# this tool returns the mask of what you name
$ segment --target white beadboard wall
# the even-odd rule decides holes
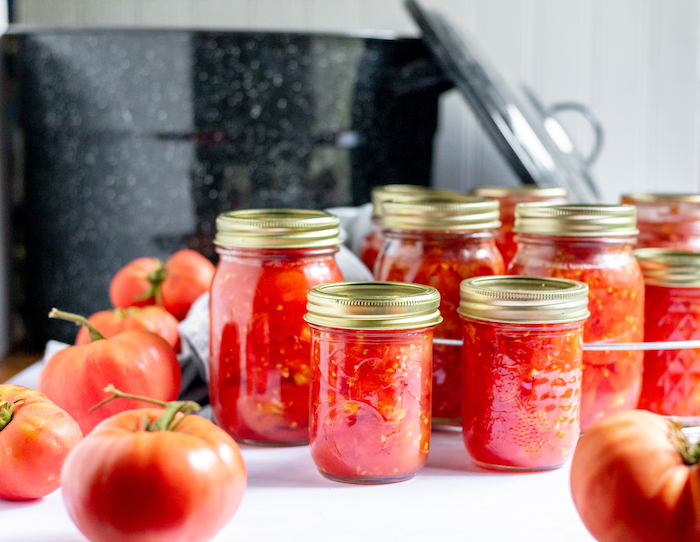
[[[478,42],[502,74],[512,82],[530,86],[545,104],[576,100],[594,109],[605,129],[605,148],[592,170],[607,202],[616,203],[621,193],[635,191],[698,192],[700,188],[700,53],[700,0],[423,0],[423,5],[437,9]],[[16,0],[16,21],[39,25],[186,27],[218,29],[252,29],[332,31],[383,30],[417,36],[418,30],[399,0]],[[437,187],[467,190],[482,184],[514,184],[516,179],[487,138],[459,94],[452,90],[442,98],[433,182]],[[592,131],[581,118],[569,113],[560,118],[584,153],[592,145]]]

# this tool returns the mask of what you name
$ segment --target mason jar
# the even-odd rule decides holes
[[[239,442],[263,445],[299,445],[308,443],[308,412],[310,381],[310,330],[304,319],[307,292],[314,286],[344,280],[335,260],[339,242],[339,218],[321,211],[269,209],[235,211],[218,215],[215,242],[220,258],[210,290],[210,398],[216,422]]]
[[[634,205],[552,205],[541,203],[527,203],[516,205],[515,236],[518,248],[508,270],[508,274],[565,278],[581,281],[589,286],[589,309],[591,314],[584,326],[585,343],[611,343],[642,342],[644,338],[644,284],[641,270],[632,252],[637,232]],[[581,414],[581,426],[583,431],[612,412],[636,408],[641,389],[643,365],[643,352],[630,350],[584,351]]]
[[[382,206],[386,201],[407,201],[429,197],[441,196],[454,198],[458,198],[462,195],[455,192],[436,190],[429,187],[416,185],[395,184],[374,187],[371,194],[372,204],[371,231],[363,240],[360,246],[358,256],[368,269],[373,273],[376,259],[384,244],[384,237],[381,224]]]
[[[441,293],[440,311],[444,321],[436,327],[433,361],[433,424],[461,426],[462,398],[461,350],[459,345],[440,343],[441,339],[461,340],[462,327],[458,312],[459,300],[459,286],[462,280],[475,276],[504,274],[503,260],[495,244],[495,232],[500,224],[498,217],[498,202],[473,198],[458,200],[436,199],[406,202],[388,202],[383,205],[382,225],[385,237],[385,243],[375,267],[376,280],[398,281],[432,286]]]
[[[583,283],[565,279],[513,276],[471,278],[462,282],[460,312],[463,322],[463,363],[464,367],[463,436],[468,451],[476,463],[487,468],[514,470],[540,470],[560,467],[572,455],[580,433],[580,403],[581,399],[583,326],[588,315],[588,287]]]
[[[307,320],[311,327],[311,366],[310,445],[312,457],[319,471],[328,478],[337,481],[364,484],[397,482],[409,479],[425,464],[429,451],[431,407],[431,369],[433,328],[440,322],[439,293],[429,286],[387,282],[353,282],[318,286],[309,291]]]
[[[700,340],[700,253],[667,249],[644,248],[633,251],[641,266],[645,282],[645,342]],[[673,416],[700,416],[700,349],[685,349],[649,350],[644,353],[644,375],[639,407],[659,414]]]
[[[496,240],[496,244],[504,259],[506,268],[512,259],[517,247],[515,242],[513,229],[515,217],[515,207],[518,203],[537,202],[545,202],[555,204],[563,204],[568,202],[568,191],[564,188],[542,188],[535,186],[519,186],[515,187],[480,187],[474,190],[473,195],[479,198],[499,200],[500,208],[500,220],[502,224],[498,229]]]
[[[700,251],[700,194],[665,194],[635,193],[623,195],[621,199],[622,203],[635,205],[637,209],[637,224],[639,231],[637,248],[654,247],[662,247],[683,250]]]

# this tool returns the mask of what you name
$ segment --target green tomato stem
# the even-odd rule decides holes
[[[107,403],[115,399],[120,398],[132,399],[147,402],[161,406],[165,408],[164,413],[154,421],[149,423],[145,420],[145,427],[147,431],[174,431],[182,422],[185,416],[201,410],[201,406],[197,403],[193,401],[173,401],[167,402],[159,400],[127,393],[120,391],[110,384],[103,391],[113,394],[91,408],[88,412],[91,412]],[[176,417],[180,411],[184,414],[179,420],[175,421]]]
[[[670,431],[669,437],[683,459],[684,464],[689,465],[694,465],[700,462],[700,443],[691,443],[685,434],[681,430],[683,425],[677,420],[673,421],[669,419]]]
[[[0,432],[9,424],[12,419],[13,415],[13,405],[6,401],[0,401]]]
[[[156,260],[157,264],[156,268],[146,277],[150,284],[149,289],[136,299],[139,301],[144,301],[154,297],[156,300],[157,304],[162,305],[161,285],[167,276],[167,272],[165,267],[160,260]]]
[[[85,327],[88,329],[91,341],[101,340],[105,338],[84,316],[66,312],[53,308],[49,314],[49,318],[55,318],[73,322],[77,324]]]

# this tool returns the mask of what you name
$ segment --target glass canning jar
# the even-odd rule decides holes
[[[384,244],[384,238],[381,225],[382,205],[388,201],[408,201],[428,197],[442,196],[455,199],[468,197],[455,192],[436,190],[429,187],[414,185],[395,184],[391,185],[378,186],[373,189],[371,195],[373,207],[373,214],[371,220],[371,231],[362,241],[359,251],[359,257],[369,270],[373,271],[377,257]]]
[[[311,403],[309,432],[312,458],[322,474],[331,480],[364,484],[397,482],[409,479],[424,466],[429,450],[431,405],[430,394],[433,327],[440,322],[439,293],[432,287],[392,282],[355,282],[318,286],[309,291],[307,320],[311,327]]]
[[[700,340],[700,253],[667,249],[636,249],[634,253],[641,266],[645,281],[646,298],[645,309],[645,342]],[[644,352],[644,375],[639,407],[663,415],[686,416],[698,416],[700,412],[700,349],[675,349],[671,350],[653,350]]]
[[[618,343],[643,341],[644,325],[644,284],[641,270],[632,252],[636,234],[634,205],[552,205],[540,203],[528,203],[516,205],[515,239],[519,247],[508,269],[508,274],[568,278],[586,283],[589,287],[589,309],[591,314],[584,327],[585,343]],[[641,389],[643,365],[643,351],[584,351],[581,414],[581,427],[583,431],[602,418],[616,411],[636,408]]]
[[[308,443],[310,329],[304,320],[307,293],[313,286],[344,280],[335,260],[339,238],[339,219],[325,211],[262,209],[236,211],[219,215],[215,241],[220,259],[211,287],[210,316],[210,398],[217,423],[240,442],[264,445],[298,445]]]
[[[440,199],[405,202],[388,202],[383,205],[382,225],[386,241],[375,266],[375,279],[430,285],[441,293],[440,310],[444,321],[435,328],[435,339],[461,339],[462,325],[457,311],[459,304],[459,285],[462,280],[475,276],[504,274],[503,260],[495,244],[495,230],[500,224],[498,217],[498,202],[471,198],[466,201],[457,202]],[[433,350],[433,424],[461,426],[462,377],[461,372],[461,346],[435,343]]]
[[[469,278],[461,283],[461,301],[459,311],[463,321],[464,349],[463,437],[468,451],[477,464],[491,468],[521,470],[539,470],[559,467],[572,455],[580,433],[579,419],[581,395],[583,326],[588,315],[588,286],[573,280],[514,276]]]
[[[700,251],[700,194],[662,194],[636,193],[623,195],[621,199],[622,203],[635,205],[637,209],[637,224],[639,231],[637,248],[654,247],[673,248],[679,250]]]
[[[515,217],[515,207],[518,203],[539,202],[546,202],[554,204],[563,204],[568,202],[568,191],[564,188],[541,188],[534,186],[519,186],[517,187],[481,187],[474,190],[473,195],[480,198],[498,200],[500,205],[500,220],[502,224],[497,233],[496,244],[504,259],[506,268],[512,259],[517,247],[515,242],[513,229]]]

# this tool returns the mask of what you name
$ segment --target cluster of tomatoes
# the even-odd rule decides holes
[[[37,390],[0,384],[0,498],[17,500],[41,498],[61,486],[67,511],[81,532],[91,541],[168,540],[207,541],[227,523],[238,508],[247,484],[246,470],[237,444],[227,433],[203,417],[187,415],[199,409],[196,403],[177,400],[182,376],[175,350],[179,348],[178,321],[184,318],[194,300],[208,290],[215,270],[212,264],[196,252],[184,250],[173,255],[164,265],[154,258],[138,258],[119,271],[112,279],[109,296],[116,310],[98,312],[88,319],[54,310],[50,315],[84,325],[74,345],[55,354],[41,369]]]

